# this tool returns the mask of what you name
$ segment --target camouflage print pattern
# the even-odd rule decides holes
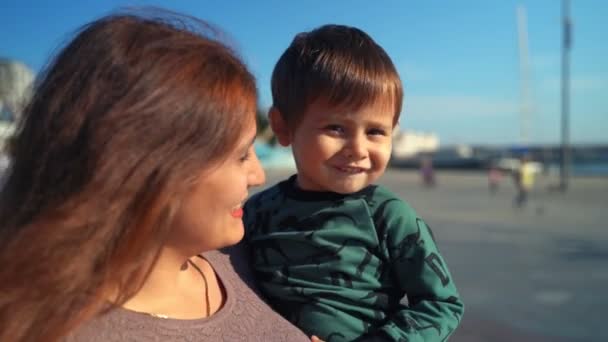
[[[431,230],[410,206],[384,187],[372,185],[356,193],[345,195],[327,192],[310,192],[297,189],[294,176],[254,196],[245,205],[246,238],[251,250],[251,261],[258,284],[274,309],[300,328],[308,335],[315,335],[327,342],[348,341],[445,341],[460,322],[464,308],[446,265],[437,248]],[[407,305],[401,300],[407,296]]]

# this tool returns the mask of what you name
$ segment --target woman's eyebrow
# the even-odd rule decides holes
[[[250,141],[249,143],[246,143],[241,146],[239,150],[244,151],[248,150],[253,144],[254,146],[255,141],[257,137],[257,131],[256,133]]]

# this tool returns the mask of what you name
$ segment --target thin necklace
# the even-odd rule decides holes
[[[208,282],[206,277],[202,271],[195,263],[190,260],[186,261],[193,266],[198,272],[202,278],[205,286],[204,295],[205,293],[206,309],[206,317],[210,317],[210,310],[211,312],[210,306],[209,289]]]
[[[205,287],[204,292],[206,304],[206,317],[209,317],[211,309],[210,310],[209,288],[207,279],[203,272],[195,263],[190,260],[186,260],[188,264],[192,265],[199,274],[203,280]],[[147,313],[151,316],[155,316],[154,317],[167,319],[170,318],[168,315],[152,313]]]

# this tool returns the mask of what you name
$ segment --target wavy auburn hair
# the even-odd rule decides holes
[[[234,148],[246,126],[255,124],[256,91],[254,78],[234,52],[217,38],[218,32],[200,20],[154,9],[148,13],[126,13],[109,15],[84,26],[72,41],[59,52],[36,83],[34,96],[25,111],[20,126],[9,147],[11,162],[0,196],[0,341],[57,340],[105,307],[108,290],[119,290],[113,305],[120,305],[137,292],[154,264],[170,229],[173,216],[197,175],[222,161]]]

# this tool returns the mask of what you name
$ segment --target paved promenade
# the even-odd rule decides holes
[[[407,200],[432,227],[443,255],[446,259],[467,308],[462,324],[450,341],[577,341],[608,341],[608,329],[603,329],[608,308],[608,295],[605,291],[608,286],[608,178],[572,178],[569,190],[566,194],[547,190],[557,179],[541,179],[532,193],[528,206],[520,210],[513,208],[512,202],[515,192],[511,179],[506,177],[495,195],[488,193],[486,174],[481,173],[437,172],[438,185],[431,189],[422,188],[417,172],[405,170],[390,170],[380,181]],[[290,175],[290,171],[268,171],[268,185]]]

